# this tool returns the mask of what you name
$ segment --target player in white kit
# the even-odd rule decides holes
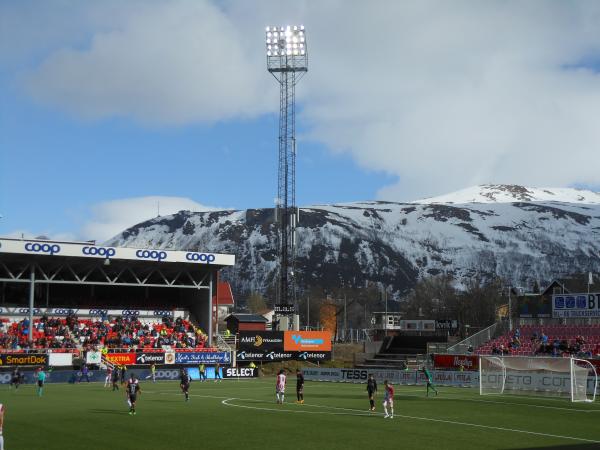
[[[284,400],[285,387],[286,381],[286,376],[283,369],[282,368],[277,376],[276,388],[276,392],[277,404],[283,404]]]

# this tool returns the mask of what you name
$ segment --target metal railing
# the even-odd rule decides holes
[[[335,342],[357,343],[370,342],[371,340],[371,334],[369,329],[338,329],[334,338]]]
[[[216,345],[219,350],[230,352],[236,350],[236,336],[231,334],[230,338],[220,334],[215,334],[216,340]]]
[[[463,354],[468,353],[470,349],[474,350],[508,330],[507,324],[502,322],[496,322],[490,326],[447,348],[447,353],[452,354]]]

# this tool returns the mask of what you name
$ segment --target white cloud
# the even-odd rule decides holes
[[[129,117],[144,123],[178,125],[194,122],[210,122],[236,117],[254,116],[276,108],[276,92],[272,89],[256,89],[269,83],[262,66],[263,60],[260,45],[253,52],[245,48],[246,39],[220,9],[208,1],[161,1],[138,3],[136,8],[129,8],[120,16],[114,29],[97,31],[88,47],[81,49],[63,48],[51,54],[38,69],[23,78],[24,85],[31,95],[40,102],[59,105],[74,114],[92,119],[115,116]],[[272,96],[265,96],[265,92],[272,92]]]
[[[379,198],[411,200],[484,182],[552,186],[599,183],[600,151],[596,150],[600,139],[600,75],[580,64],[600,61],[600,5],[596,2],[415,1],[375,2],[330,0],[325,2],[231,1],[224,4],[184,0],[143,2],[113,28],[100,26],[89,46],[76,49],[64,48],[49,55],[42,65],[27,75],[26,87],[34,98],[90,118],[117,116],[163,125],[218,121],[234,117],[255,116],[277,108],[276,91],[265,70],[262,26],[281,23],[282,18],[307,25],[310,71],[297,91],[303,105],[300,119],[308,128],[307,137],[327,144],[332,151],[349,153],[362,167],[398,176],[398,183],[380,190]]]
[[[160,210],[160,215],[170,215],[182,210],[189,210],[195,212],[208,211],[218,209],[200,204],[188,198],[160,196],[147,196],[134,198],[120,199],[101,203],[94,205],[90,208],[90,216],[85,221],[79,233],[84,240],[92,239],[103,242],[132,226],[139,223],[156,217]]]

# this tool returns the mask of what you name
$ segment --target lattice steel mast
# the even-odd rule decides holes
[[[278,192],[276,202],[276,220],[278,227],[278,247],[279,265],[277,295],[277,304],[296,304],[296,285],[294,277],[295,251],[296,238],[295,231],[298,221],[298,212],[295,193],[296,183],[296,149],[295,126],[295,86],[308,70],[308,58],[304,26],[288,26],[284,27],[266,27],[267,69],[280,84],[279,144],[278,149]]]

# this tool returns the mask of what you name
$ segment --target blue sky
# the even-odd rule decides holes
[[[408,1],[404,2],[234,0],[179,0],[78,2],[74,0],[0,0],[0,215],[0,235],[48,235],[52,237],[101,240],[154,215],[158,201],[164,214],[186,209],[271,207],[276,193],[278,86],[265,70],[264,25],[292,23],[306,25],[310,71],[298,87],[298,205],[376,199],[406,201],[443,194],[481,183],[511,183],[541,187],[572,186],[599,190],[600,82],[596,61],[600,61],[600,4],[589,2]]]
[[[277,172],[277,114],[267,114],[252,120],[235,120],[209,125],[192,125],[163,128],[154,128],[138,124],[127,119],[82,120],[32,103],[18,94],[3,87],[1,95],[7,102],[3,103],[1,171],[1,232],[28,231],[50,235],[77,230],[88,218],[90,205],[117,199],[150,196],[187,197],[207,206],[241,209],[272,206],[276,194]],[[348,155],[334,154],[318,142],[303,141],[298,145],[297,200],[299,205],[372,199],[379,188],[392,178],[382,173],[359,168]]]

